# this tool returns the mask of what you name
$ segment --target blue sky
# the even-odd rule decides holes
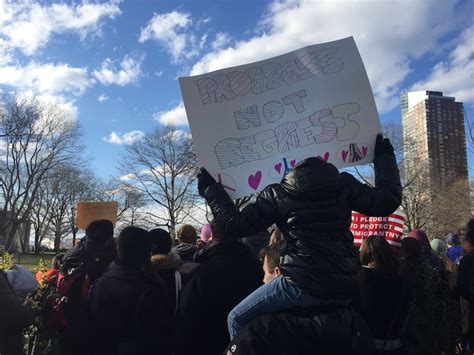
[[[263,1],[250,0],[178,1],[133,0],[123,1],[0,1],[0,90],[4,92],[25,92],[37,95],[43,100],[58,103],[79,121],[85,134],[86,154],[91,157],[90,166],[104,179],[117,175],[117,164],[124,147],[163,122],[187,126],[176,77],[200,73],[271,57],[308,45],[354,36],[367,69],[382,122],[400,122],[398,95],[401,89],[418,89],[439,90],[464,102],[467,115],[472,118],[474,111],[474,25],[473,1],[369,1],[314,1],[295,0]]]

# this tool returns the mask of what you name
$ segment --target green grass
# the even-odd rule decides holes
[[[25,254],[15,254],[14,258],[14,262],[15,264],[19,264],[25,267],[31,271],[33,272],[36,267],[37,269],[40,259],[42,259],[49,266],[51,263],[51,261],[55,255],[55,253],[48,253],[38,254],[29,253]]]

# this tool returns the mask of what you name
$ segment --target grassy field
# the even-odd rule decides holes
[[[29,253],[27,254],[15,254],[14,257],[14,263],[22,265],[32,271],[36,268],[37,268],[40,260],[41,259],[49,266],[51,262],[51,259],[54,257],[55,253],[51,253],[37,254]]]

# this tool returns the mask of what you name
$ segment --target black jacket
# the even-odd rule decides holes
[[[178,322],[178,333],[181,337],[177,354],[211,355],[222,354],[229,341],[229,336],[227,328],[227,317],[230,311],[248,295],[261,285],[262,275],[261,267],[258,261],[253,258],[251,253],[247,247],[241,243],[236,241],[214,243],[201,253],[196,261],[201,264],[191,273],[189,281],[185,285],[181,295]]]
[[[171,354],[172,344],[172,322],[169,318],[170,312],[165,309],[167,299],[164,285],[161,280],[149,278],[142,270],[122,265],[116,265],[113,269],[98,279],[92,289],[89,299],[92,330],[91,336],[94,341],[94,345],[89,347],[91,353],[104,355],[113,354],[156,354],[159,350],[160,354]]]
[[[254,320],[241,330],[227,348],[225,355],[306,355],[314,354],[335,355],[368,355],[372,353],[374,345],[370,331],[362,318],[348,308],[338,307],[313,307],[308,309],[302,309],[262,315]]]
[[[284,177],[280,184],[269,185],[259,194],[254,202],[247,205],[239,211],[221,185],[217,183],[210,185],[203,194],[210,206],[214,217],[227,231],[242,235],[249,235],[275,223],[281,231],[285,239],[280,252],[282,273],[297,285],[319,298],[328,299],[352,297],[357,294],[357,275],[360,269],[357,250],[353,245],[353,236],[349,229],[352,209],[370,216],[385,216],[395,211],[401,202],[401,188],[399,174],[394,154],[378,155],[374,160],[375,170],[375,187],[373,188],[360,182],[347,172],[340,173],[333,165],[316,158],[309,158],[300,163]]]
[[[409,291],[407,286],[398,275],[386,275],[369,268],[362,268],[359,277],[360,299],[360,310],[361,314],[366,321],[375,339],[384,340],[400,339],[401,331],[407,317],[409,305]]]

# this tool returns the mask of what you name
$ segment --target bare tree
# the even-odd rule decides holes
[[[120,171],[129,178],[124,182],[125,186],[134,188],[144,194],[153,206],[154,213],[150,210],[146,213],[169,227],[170,234],[174,237],[176,226],[192,213],[197,196],[193,185],[195,178],[197,164],[191,138],[188,133],[178,130],[173,127],[167,126],[154,129],[152,133],[148,134],[141,140],[127,147],[126,152],[120,164]]]
[[[50,170],[61,164],[72,161],[81,152],[80,139],[80,131],[77,123],[57,106],[41,104],[35,100],[13,97],[4,101],[0,115],[0,142],[2,146],[0,164],[0,199],[1,203],[0,218],[0,240],[3,240],[6,250],[13,250],[15,237],[21,225],[29,221],[32,209],[36,201],[39,189],[42,181]]]

